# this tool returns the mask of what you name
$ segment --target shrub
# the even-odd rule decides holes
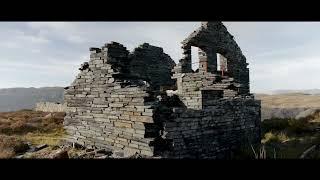
[[[0,159],[6,159],[10,158],[14,156],[14,152],[10,150],[4,149],[0,149]]]
[[[63,127],[63,122],[65,113],[49,113],[43,112],[27,111],[25,110],[23,111],[0,113],[0,158],[10,158],[14,157],[17,153],[21,153],[27,150],[29,146],[23,142],[25,141],[30,142],[34,144],[42,144],[55,145],[59,143],[61,139],[65,134]]]
[[[307,119],[296,120],[294,119],[290,119],[288,122],[288,131],[291,133],[296,134],[300,134],[307,133],[311,132],[311,129],[309,123]]]
[[[235,159],[243,160],[244,159],[251,159],[249,160],[258,159],[277,159],[277,154],[275,148],[272,148],[267,146],[263,144],[259,144],[261,145],[250,145],[242,146],[237,150],[232,158]]]
[[[29,111],[30,112],[34,110],[30,109],[22,109],[19,111]]]
[[[249,159],[254,159],[255,157],[255,156],[250,146],[248,145],[241,145],[238,149],[234,150],[232,155],[232,159],[240,160]]]
[[[26,134],[29,132],[50,132],[55,130],[56,129],[62,128],[65,113],[53,113],[51,114],[53,115],[48,118],[44,118],[48,113],[41,112],[27,111],[16,111],[18,112],[2,113],[1,114],[0,133],[3,134],[9,135],[18,134],[23,135],[21,134]]]
[[[265,134],[264,139],[262,139],[262,143],[282,143],[289,140],[289,137],[283,132],[277,133],[269,132]]]
[[[23,152],[28,149],[28,145],[26,144],[22,141],[21,140],[11,136],[1,135],[0,136],[0,158],[10,158],[14,156],[14,155],[18,153]]]
[[[300,120],[292,119],[284,119],[274,118],[272,119],[263,121],[261,124],[263,134],[269,132],[274,131],[272,132],[278,131],[287,132],[293,134],[298,134],[308,133],[312,131],[311,125],[309,121],[311,119],[307,118],[299,119]]]
[[[289,126],[289,122],[288,119],[281,119],[277,118],[273,118],[271,119],[262,121],[261,125],[263,132],[263,133],[271,131],[280,131],[284,130]]]

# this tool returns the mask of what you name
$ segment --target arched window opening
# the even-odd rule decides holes
[[[217,53],[217,71],[221,73],[222,76],[224,76],[228,70],[227,67],[227,58],[226,58],[222,55],[219,53]]]
[[[199,48],[197,47],[191,46],[191,60],[192,70],[195,71],[199,69]]]

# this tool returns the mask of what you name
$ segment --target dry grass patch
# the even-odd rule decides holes
[[[4,135],[0,135],[0,158],[11,158],[15,155],[28,149],[28,145],[25,144],[21,139],[14,137]]]
[[[315,129],[319,129],[320,119],[320,112],[318,111],[313,114],[307,117],[298,120],[294,119],[276,119],[266,120],[261,123],[262,129],[262,137],[261,146],[255,147],[243,147],[237,155],[238,155],[237,159],[298,159],[304,151],[314,145],[320,145],[320,132]],[[320,159],[320,149],[314,152],[316,153],[311,154],[310,158],[316,159]]]
[[[271,143],[269,142],[283,143],[288,141],[291,139],[286,135],[287,134],[283,132],[277,133],[269,132],[265,134],[263,140],[262,138],[262,143]]]
[[[62,128],[58,129],[56,129],[49,133],[43,133],[37,132],[33,133],[29,133],[24,136],[24,140],[32,143],[33,144],[38,145],[42,144],[46,144],[50,146],[54,146],[58,145],[63,138],[66,134],[65,130]]]
[[[33,145],[46,144],[50,146],[54,146],[58,145],[65,134],[63,127],[63,122],[65,113],[55,113],[39,112],[27,110],[21,110],[23,111],[12,112],[0,113],[0,158],[11,158],[18,154],[26,148],[26,144],[23,142],[31,142]]]
[[[276,154],[276,159],[295,159],[299,158],[302,153],[307,149],[312,146],[320,143],[320,133],[314,130],[319,126],[320,113],[318,111],[308,117],[297,120],[295,119],[277,119],[267,120],[262,122],[262,132],[263,137],[262,142],[266,147],[267,157],[269,153],[270,154]],[[317,155],[318,159],[320,156]],[[316,158],[316,156],[313,157]]]
[[[65,115],[65,113],[50,113],[44,112],[28,111],[24,110],[24,111],[11,112],[5,113],[0,113],[0,134],[13,135],[21,135],[26,134],[30,132],[42,132],[42,133],[54,131],[56,129],[62,128],[63,119]]]

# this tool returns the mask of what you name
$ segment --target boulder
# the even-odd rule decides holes
[[[51,113],[47,114],[47,115],[42,118],[44,119],[48,119],[53,117],[52,113]]]
[[[26,143],[21,143],[13,147],[13,149],[16,154],[23,153],[30,149],[29,145]]]
[[[40,145],[39,145],[35,147],[35,151],[38,151],[47,147],[49,146],[46,144],[42,144]]]
[[[85,147],[80,144],[74,142],[73,144],[72,142],[72,147],[76,149],[85,149]]]
[[[51,156],[52,159],[68,159],[69,157],[68,152],[66,150],[62,149],[61,149],[57,151],[53,154]]]

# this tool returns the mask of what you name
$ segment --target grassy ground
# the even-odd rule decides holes
[[[46,144],[53,147],[59,143],[61,139],[65,134],[62,123],[65,113],[55,113],[37,112],[29,110],[20,110],[22,111],[12,112],[0,113],[0,158],[10,158],[14,156],[20,152],[26,146],[26,142],[30,142],[35,145],[42,144]]]
[[[32,158],[43,157],[57,146],[61,139],[66,135],[62,125],[65,114],[63,113],[52,113],[38,112],[27,110],[20,111],[4,113],[0,113],[0,158],[11,158],[18,154],[26,148],[26,142],[30,142],[35,145],[42,144],[50,145],[47,150],[42,150],[30,156]],[[320,144],[320,134],[317,130],[320,126],[320,112],[316,112],[315,114],[305,118],[297,120],[291,119],[276,119],[266,120],[262,122],[262,145],[258,147],[243,147],[240,151],[236,153],[235,159],[296,159],[300,157],[303,152],[313,145]],[[308,156],[309,158],[320,159],[320,151],[318,150]]]
[[[314,145],[320,144],[320,134],[317,130],[320,126],[320,112],[316,112],[316,113],[306,118],[297,120],[293,119],[274,119],[266,120],[262,122],[262,137],[261,146],[257,147],[243,147],[237,154],[236,158],[239,159],[254,159],[252,158],[261,159],[298,159],[304,151]],[[316,159],[320,158],[320,151],[318,150],[310,155],[310,158]]]

